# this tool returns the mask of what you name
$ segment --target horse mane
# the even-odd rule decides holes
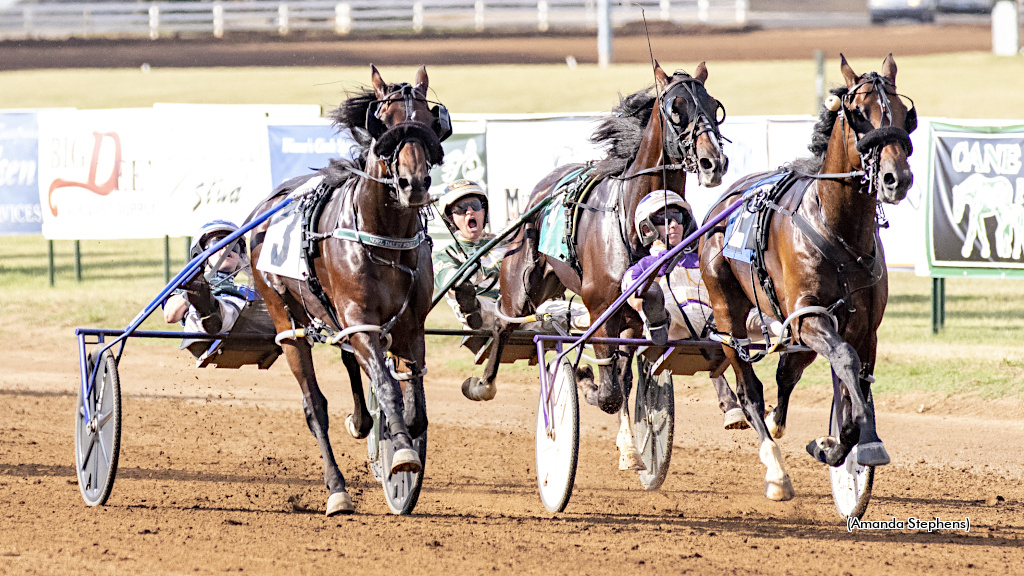
[[[356,157],[350,160],[346,159],[331,159],[328,166],[321,168],[318,172],[324,176],[327,183],[333,187],[339,187],[354,175],[348,168],[363,170],[370,150],[372,138],[365,127],[367,112],[372,102],[378,99],[372,88],[361,88],[355,94],[350,96],[328,114],[333,126],[339,132],[344,129],[348,128],[356,144]],[[388,92],[400,89],[401,84],[388,84],[387,88]]]
[[[807,148],[813,156],[796,159],[789,166],[791,170],[806,174],[815,174],[819,172],[823,164],[825,155],[834,125],[839,116],[839,111],[834,112],[822,105],[818,120],[813,129],[811,141]],[[843,99],[848,91],[846,86],[830,89],[831,94]]]
[[[635,157],[643,140],[643,133],[652,115],[652,106],[657,97],[653,92],[654,86],[652,85],[624,97],[620,96],[620,103],[612,109],[612,116],[602,120],[591,137],[590,142],[597,144],[606,149],[606,157],[594,163],[594,168],[601,176],[619,175],[623,173]],[[677,71],[672,74],[673,79],[678,77],[691,78],[686,72]]]
[[[624,97],[620,95],[619,104],[612,109],[612,115],[602,120],[590,138],[590,142],[597,144],[606,149],[606,157],[594,165],[595,170],[603,176],[622,174],[635,156],[641,144],[644,130],[652,114],[651,108],[656,96],[652,94],[653,86],[649,86]]]

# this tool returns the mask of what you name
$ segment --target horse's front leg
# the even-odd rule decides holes
[[[329,493],[326,511],[327,515],[354,513],[355,508],[350,496],[345,489],[345,480],[338,467],[332,449],[328,432],[329,422],[326,399],[319,388],[315,377],[310,344],[304,339],[285,341],[282,345],[285,356],[302,392],[302,404],[308,427],[316,439],[322,455],[325,474],[325,483]]]
[[[406,472],[416,473],[423,467],[418,454],[412,447],[412,443],[405,417],[403,393],[398,382],[392,375],[385,362],[378,334],[361,332],[353,335],[350,341],[362,368],[367,373],[387,422],[387,428],[395,449],[392,465],[391,473]]]
[[[631,366],[633,354],[618,351],[612,356],[615,360],[614,365],[622,384],[623,394],[621,406],[618,412],[619,426],[616,443],[620,453],[619,464],[619,470],[645,470],[646,468],[636,447],[634,438],[633,421],[630,415],[628,399],[632,388],[632,375]]]
[[[823,437],[808,443],[807,451],[815,458],[832,466],[842,465],[854,445],[858,445],[858,463],[867,466],[878,466],[887,464],[891,461],[882,441],[877,437],[873,407],[868,404],[866,399],[870,391],[870,387],[864,388],[860,377],[862,362],[853,347],[841,338],[835,330],[830,319],[819,316],[806,318],[801,329],[801,338],[805,344],[827,359],[843,385],[836,393],[847,392],[850,402],[850,417],[844,419],[839,438]]]

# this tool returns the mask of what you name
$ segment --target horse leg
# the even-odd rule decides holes
[[[633,423],[630,416],[628,399],[632,388],[632,373],[630,369],[632,354],[626,355],[620,353],[613,356],[616,360],[615,365],[616,370],[621,376],[623,391],[623,396],[620,408],[617,414],[619,421],[619,430],[615,441],[620,452],[619,465],[619,470],[642,470],[646,469],[634,442]]]
[[[490,401],[496,396],[496,378],[500,363],[501,355],[504,347],[510,338],[513,331],[519,324],[509,324],[496,319],[496,323],[499,327],[492,334],[492,343],[482,378],[471,376],[464,381],[461,388],[464,396],[468,399],[476,401]],[[504,308],[504,300],[502,304]]]
[[[807,451],[813,457],[832,466],[841,465],[854,445],[859,445],[858,464],[869,466],[879,466],[891,462],[882,442],[877,436],[873,408],[868,406],[860,378],[861,362],[854,348],[837,334],[830,320],[819,316],[805,318],[800,337],[807,346],[828,360],[843,386],[837,393],[844,389],[849,396],[851,405],[850,418],[845,419],[837,442],[835,438],[823,437],[808,443]]]
[[[357,439],[363,439],[367,437],[372,428],[373,422],[365,401],[360,368],[354,354],[342,349],[341,356],[348,373],[352,391],[354,404],[353,413],[347,416],[345,422],[347,430],[351,436]]]
[[[778,388],[778,404],[765,419],[768,429],[773,438],[780,439],[785,435],[789,403],[792,393],[806,368],[814,359],[817,354],[811,353],[782,353],[776,372],[776,380]]]
[[[370,379],[370,385],[374,387],[379,404],[385,416],[389,434],[395,447],[391,473],[406,472],[416,473],[421,469],[422,465],[417,452],[412,448],[412,441],[405,420],[403,394],[399,383],[391,374],[385,362],[377,333],[357,333],[350,338],[358,360]]]
[[[718,398],[719,407],[725,416],[724,423],[724,428],[731,430],[747,429],[749,426],[741,408],[736,395],[730,386],[724,374],[717,377],[711,378],[714,387]]]
[[[330,442],[328,431],[329,423],[326,399],[320,390],[315,377],[310,345],[304,338],[285,342],[283,347],[286,358],[302,392],[302,403],[308,427],[316,439],[321,451],[325,473],[325,483],[329,493],[326,512],[327,516],[352,513],[356,509],[345,488],[345,480],[337,465]]]

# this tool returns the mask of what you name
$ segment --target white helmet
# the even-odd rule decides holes
[[[670,205],[678,206],[686,215],[692,214],[690,206],[680,195],[672,191],[662,189],[653,191],[647,195],[638,203],[634,217],[635,228],[641,243],[645,246],[652,244],[658,237],[657,229],[650,220],[650,216],[656,212],[665,208]],[[644,231],[645,225],[647,232]]]
[[[208,240],[215,236],[222,238],[236,232],[239,228],[234,223],[223,220],[214,220],[203,225],[198,232],[193,238],[190,253],[191,258],[195,258],[213,243]],[[244,254],[246,246],[244,237],[240,237],[236,240],[241,249],[240,253]]]
[[[487,196],[486,192],[480,184],[474,181],[466,179],[460,179],[454,181],[447,186],[440,200],[441,210],[445,217],[451,219],[451,209],[454,204],[464,197],[472,195],[479,197],[484,210],[489,217]]]

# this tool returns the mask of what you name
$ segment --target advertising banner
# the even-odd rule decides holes
[[[155,238],[165,234],[167,216],[162,208],[161,183],[155,174],[152,147],[157,142],[153,109],[122,109],[118,110],[54,110],[38,112],[39,148],[39,182],[37,193],[41,207],[43,235],[48,239]]]
[[[356,145],[347,128],[339,132],[331,125],[329,119],[315,124],[293,125],[271,125],[267,127],[269,141],[271,180],[271,186],[274,187],[291,178],[308,174],[328,165],[331,159],[343,158],[350,159],[355,155],[351,148]]]
[[[544,119],[488,121],[486,136],[490,175],[489,180],[490,222],[491,230],[496,232],[505,227],[506,223],[515,220],[525,210],[534,187],[555,168],[566,164],[587,162],[602,157],[604,153],[589,140],[600,118],[596,116],[580,116]]]
[[[35,113],[0,113],[0,235],[39,234],[42,229],[42,214],[39,200],[38,181],[38,127]]]
[[[1024,276],[1024,168],[1022,164],[1024,148],[1024,126],[1001,127],[961,126],[932,122],[932,169],[930,203],[927,213],[928,262],[932,276],[963,275],[990,276]]]

